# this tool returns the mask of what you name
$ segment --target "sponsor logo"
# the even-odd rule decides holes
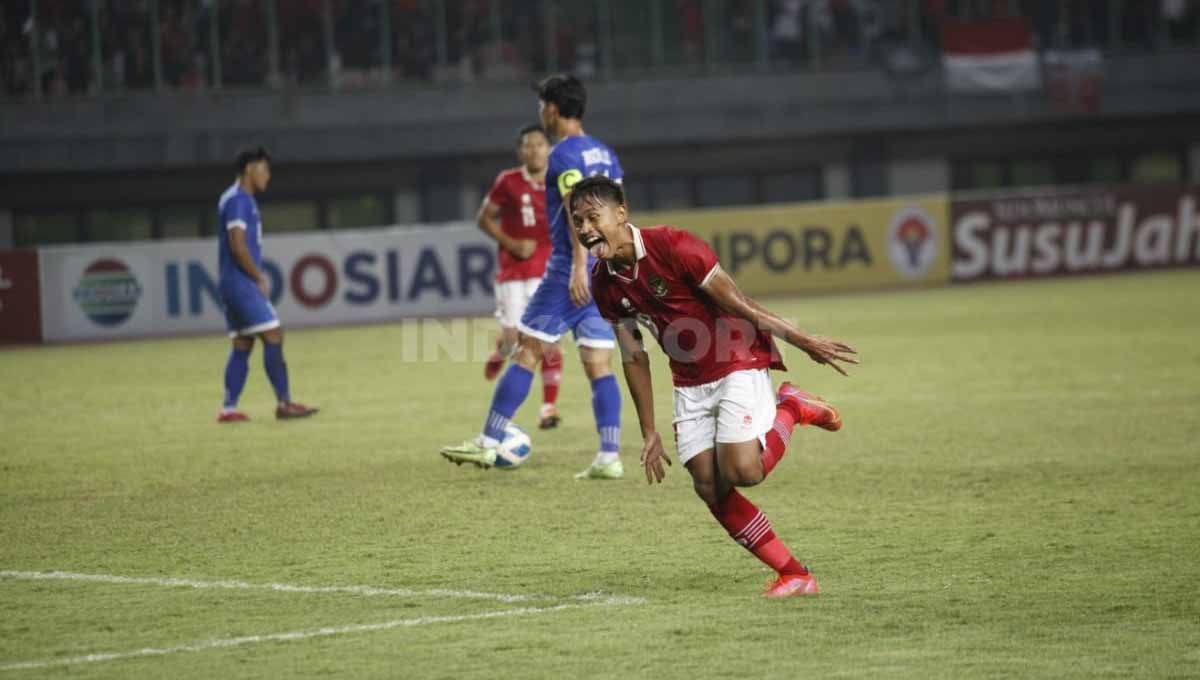
[[[740,289],[749,294],[793,293],[809,291],[828,291],[918,285],[948,280],[947,200],[940,196],[916,198],[833,202],[808,205],[774,205],[735,209],[701,210],[685,212],[639,213],[644,224],[678,224],[710,244],[725,271],[737,280]]]
[[[732,275],[752,265],[760,265],[773,274],[793,273],[797,268],[804,271],[825,270],[843,270],[854,266],[871,267],[872,259],[865,235],[859,227],[852,225],[843,231],[823,227],[775,228],[767,230],[742,230],[716,232],[711,239],[712,245],[724,268]]]
[[[665,297],[668,291],[667,285],[661,277],[657,275],[651,275],[647,280],[653,294],[659,298]]]
[[[321,252],[306,253],[294,260],[278,262],[269,258],[263,258],[262,269],[270,281],[270,301],[277,304],[289,298],[304,309],[316,311],[346,305],[352,307],[370,307],[378,304],[401,305],[441,302],[475,296],[492,296],[496,254],[487,245],[461,245],[448,254],[433,247],[423,247],[402,267],[402,251],[394,248],[353,250],[332,258]],[[198,260],[168,261],[165,265],[165,302],[168,317],[196,317],[205,315],[205,299],[214,307],[220,308],[219,278],[213,270]]]
[[[920,278],[926,275],[935,261],[938,253],[938,237],[936,223],[924,210],[915,206],[907,206],[897,212],[893,218],[888,231],[889,255],[892,264],[896,271],[910,278]]]
[[[955,203],[953,279],[966,280],[1038,276],[1174,266],[1200,263],[1200,213],[1193,195],[1164,188],[1156,192],[1121,189],[1106,191],[1005,197],[989,201],[964,201]]]
[[[95,261],[86,268],[73,292],[73,296],[80,308],[89,319],[100,326],[109,327],[119,326],[132,316],[143,293],[143,288],[127,265],[119,260],[106,258]]]

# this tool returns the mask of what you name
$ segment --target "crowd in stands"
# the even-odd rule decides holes
[[[265,0],[156,0],[100,0],[94,13],[92,0],[36,0],[37,22],[31,20],[31,0],[4,0],[0,12],[0,95],[19,96],[32,92],[36,82],[47,96],[148,89],[198,90],[213,87],[219,73],[222,87],[330,83],[343,87],[378,84],[387,79],[423,81],[525,78],[554,68],[589,75],[600,70],[605,35],[616,73],[629,73],[646,68],[751,62],[756,56],[756,30],[765,29],[770,63],[775,67],[863,67],[886,63],[889,50],[902,45],[936,53],[940,25],[945,19],[976,20],[1016,14],[1030,18],[1039,47],[1107,46],[1117,42],[1127,48],[1154,49],[1168,44],[1200,46],[1200,0],[1119,0],[1116,20],[1106,0],[767,0],[760,25],[756,0],[721,0],[716,25],[706,27],[705,0],[610,0],[605,17],[597,14],[596,2],[533,2],[526,0],[444,0],[445,13],[439,25],[433,0],[274,0],[279,50],[274,72],[270,63],[270,11]],[[158,33],[162,69],[155,73],[153,34]],[[383,21],[390,21],[390,41],[383,40]],[[657,20],[651,20],[651,2],[659,2]],[[101,48],[98,61],[92,49],[98,37]],[[383,69],[390,42],[390,72]],[[39,50],[35,61],[31,44],[36,36]],[[328,34],[334,50],[325,51]],[[657,24],[662,34],[649,35]]]

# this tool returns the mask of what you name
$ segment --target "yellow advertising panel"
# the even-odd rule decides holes
[[[639,226],[666,224],[690,231],[706,239],[715,250],[725,270],[732,274],[743,290],[750,294],[825,292],[947,284],[949,280],[949,259],[947,251],[948,196],[934,195],[891,199],[776,205],[727,209],[634,212],[630,219]]]

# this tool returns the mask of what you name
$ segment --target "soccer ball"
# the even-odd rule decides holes
[[[513,470],[525,462],[531,451],[531,440],[528,434],[515,424],[509,423],[505,430],[505,435],[496,450],[495,466],[500,469]]]

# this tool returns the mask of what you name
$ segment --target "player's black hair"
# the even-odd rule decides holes
[[[524,126],[519,130],[516,139],[517,146],[519,147],[523,142],[525,135],[535,132],[542,134],[547,140],[549,142],[549,134],[544,130],[540,124],[533,123]]]
[[[536,87],[539,98],[543,102],[555,104],[560,115],[565,118],[582,119],[584,115],[587,96],[586,91],[581,81],[573,75],[561,74],[548,77],[540,82]]]
[[[625,205],[625,195],[621,184],[603,175],[596,175],[584,179],[572,186],[569,198],[570,213],[574,214],[577,204],[584,199],[593,199],[617,205]]]
[[[239,175],[243,174],[247,166],[251,163],[265,160],[269,162],[271,157],[266,147],[262,145],[245,146],[239,150],[235,159],[235,165]]]

